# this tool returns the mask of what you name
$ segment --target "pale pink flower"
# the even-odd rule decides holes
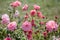
[[[2,16],[2,20],[1,23],[4,24],[8,24],[10,21],[10,19],[8,15],[7,14],[3,14]]]
[[[17,7],[21,5],[21,1],[20,3],[18,0],[16,1],[11,3],[10,5],[13,7]]]
[[[28,5],[26,3],[22,8],[22,10],[27,10],[28,9]]]
[[[40,10],[40,6],[36,5],[33,6],[35,10]]]
[[[37,16],[40,18],[43,18],[44,17],[42,13],[43,12],[37,12]]]
[[[31,10],[30,12],[31,16],[35,16],[36,14],[36,10]]]
[[[4,40],[12,40],[10,37],[6,37]]]
[[[10,23],[7,25],[8,30],[13,31],[17,28],[17,23],[14,21]]]
[[[48,31],[52,31],[55,30],[55,32],[58,28],[58,25],[55,21],[51,20],[52,21],[48,21],[46,24],[46,28]]]
[[[32,26],[30,22],[26,21],[22,24],[22,29],[25,31],[30,31],[32,28]]]
[[[8,18],[10,17],[6,14],[3,14],[2,17],[2,19],[7,18]]]
[[[19,11],[17,9],[16,12],[15,11],[14,17],[18,17],[19,15]]]

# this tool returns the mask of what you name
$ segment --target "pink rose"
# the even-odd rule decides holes
[[[34,5],[34,9],[36,10],[40,10],[40,6],[36,5]]]
[[[32,28],[32,26],[30,22],[26,21],[22,24],[22,29],[25,31],[30,31]]]
[[[18,0],[14,2],[13,1],[10,5],[13,7],[16,7],[21,5],[21,1],[20,3]]]
[[[7,14],[3,14],[2,16],[2,20],[1,23],[4,24],[8,24],[10,21],[10,19],[8,15]]]
[[[4,40],[12,40],[10,37],[6,37]]]
[[[37,12],[37,16],[40,18],[43,18],[44,17],[42,13],[43,12]]]
[[[14,22],[10,22],[7,26],[8,30],[14,31],[17,27],[17,24],[14,20]]]
[[[22,9],[23,10],[27,10],[28,9],[28,5],[26,4],[25,4]]]
[[[31,16],[35,16],[36,14],[36,10],[31,10],[30,12]]]
[[[57,30],[58,28],[58,26],[56,22],[52,20],[50,22],[49,20],[46,24],[46,28],[48,31]]]
[[[8,18],[10,17],[6,14],[3,14],[2,17],[2,19],[7,18]]]

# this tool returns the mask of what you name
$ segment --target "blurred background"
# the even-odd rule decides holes
[[[32,8],[33,10],[33,5],[36,4],[40,6],[41,6],[41,10],[39,11],[43,11],[42,12],[45,16],[51,18],[49,19],[53,19],[54,16],[58,16],[60,18],[60,0],[18,0],[22,2],[22,3],[21,7],[18,7],[18,9],[20,13],[20,15],[24,15],[24,12],[22,12],[22,9],[21,9],[24,4],[28,4],[29,6],[29,8],[27,12],[29,12]],[[11,2],[16,1],[14,0],[0,0],[0,15],[5,13],[9,13],[8,10],[9,6]],[[60,20],[60,19],[58,19],[59,22]]]

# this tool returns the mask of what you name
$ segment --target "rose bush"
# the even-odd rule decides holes
[[[29,9],[29,5],[27,4],[25,4],[22,8],[21,6],[23,3],[17,0],[16,1],[11,3],[10,5],[11,9],[10,7],[11,10],[8,12],[11,14],[3,14],[1,17],[2,21],[1,19],[1,24],[0,25],[4,26],[0,28],[0,40],[47,40],[52,39],[53,36],[60,36],[59,33],[60,35],[60,29],[58,21],[57,23],[58,18],[56,15],[54,20],[48,20],[48,17],[44,16],[44,15],[40,10],[41,7],[40,6],[36,4],[30,6],[33,6],[33,9],[32,9],[28,12],[25,13],[25,16],[24,14],[22,18],[21,15],[17,9],[17,7],[19,7],[20,6],[22,11],[20,12],[24,12],[28,10]],[[46,20],[48,21],[43,21]]]

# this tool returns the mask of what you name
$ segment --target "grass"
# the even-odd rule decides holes
[[[60,5],[60,1],[58,0],[24,0],[26,1],[22,0],[21,0],[22,4],[22,6],[25,4],[27,4],[31,7],[28,9],[32,9],[32,5],[35,4],[37,4],[41,6],[41,10],[43,13],[44,14],[50,14],[48,15],[54,14],[55,16],[55,14],[59,15],[60,11],[59,13],[60,7],[59,9]],[[3,14],[1,13],[6,13],[7,12],[7,8],[8,8],[10,3],[16,0],[0,0],[0,13]]]
[[[24,15],[26,13],[21,11],[21,7],[25,4],[28,4],[29,6],[29,10],[26,12],[29,12],[32,8],[33,10],[33,5],[36,4],[40,6],[41,6],[41,10],[39,11],[42,11],[43,14],[51,19],[53,19],[53,17],[57,15],[58,17],[59,15],[59,18],[60,18],[60,4],[60,0],[19,0],[22,2],[22,6],[20,7],[18,7],[20,14],[20,15]],[[16,0],[0,0],[0,15],[6,13],[8,13],[8,8],[10,3]],[[60,20],[59,19],[59,22]]]

